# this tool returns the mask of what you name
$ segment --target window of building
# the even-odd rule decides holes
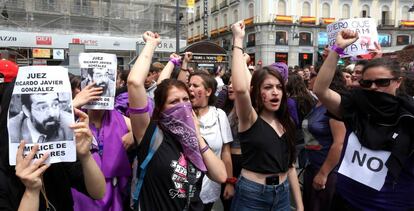
[[[305,2],[303,3],[302,12],[302,16],[309,16],[311,15],[311,11],[309,10],[311,10],[311,6],[309,2]]]
[[[406,45],[410,44],[410,36],[408,35],[397,35],[396,45]]]
[[[370,9],[368,5],[364,5],[362,8],[361,15],[361,17],[366,17],[370,16],[370,10],[369,12]]]
[[[342,7],[342,18],[347,19],[351,18],[350,17],[350,6],[348,4],[344,4]]]
[[[248,35],[247,43],[246,47],[250,47],[255,46],[255,33],[252,33]]]
[[[248,6],[248,18],[255,16],[254,15],[254,4],[252,3],[251,2]]]
[[[392,21],[390,19],[390,13],[389,8],[388,6],[384,6],[380,9],[382,10],[381,13],[381,24],[383,24],[384,26],[384,24],[388,25],[392,24]]]
[[[408,10],[409,12],[409,8],[408,6],[404,6],[403,8],[402,6],[401,13],[401,20],[409,20],[409,14]]]
[[[201,27],[199,26],[197,26],[197,35],[201,35]]]
[[[328,3],[324,3],[322,6],[322,17],[330,17],[330,5]]]
[[[300,32],[299,35],[299,45],[304,46],[312,46],[312,37],[310,32]]]
[[[227,13],[223,14],[223,25],[226,26],[228,25],[227,14],[225,14]]]
[[[213,29],[218,29],[219,28],[218,21],[218,17],[215,17],[214,20],[214,26],[215,28]]]
[[[286,2],[283,0],[279,0],[278,5],[278,13],[276,14],[281,15],[286,15]]]
[[[379,43],[381,46],[382,47],[391,47],[391,35],[387,34],[378,34],[378,37]]]
[[[233,11],[233,23],[237,22],[238,20],[238,10],[237,9]]]
[[[277,31],[276,34],[276,45],[288,45],[287,32],[285,31]]]

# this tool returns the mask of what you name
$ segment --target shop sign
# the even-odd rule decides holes
[[[50,36],[36,36],[36,44],[39,45],[52,45],[52,37]]]

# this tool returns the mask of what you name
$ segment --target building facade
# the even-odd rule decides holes
[[[338,20],[361,17],[373,17],[377,22],[378,26],[379,42],[384,52],[392,52],[398,50],[409,44],[413,44],[414,28],[414,12],[409,12],[410,8],[414,6],[413,0],[212,0],[208,2],[207,14],[202,13],[205,9],[203,0],[196,0],[195,13],[188,16],[188,44],[202,40],[208,39],[220,45],[230,53],[232,42],[232,35],[230,29],[231,24],[239,20],[244,20],[246,27],[245,49],[251,57],[253,63],[267,65],[277,61],[282,61],[287,63],[291,66],[297,65],[302,66],[309,64],[314,64],[318,62],[318,56],[328,42],[326,30],[327,25]],[[208,27],[208,33],[204,33],[204,26]],[[207,24],[203,21],[208,19]]]
[[[52,52],[62,52],[66,55],[63,60],[67,59],[68,43],[84,44],[87,52],[105,52],[118,54],[118,64],[126,66],[135,55],[137,42],[142,42],[141,35],[148,30],[157,32],[161,35],[163,42],[158,49],[161,57],[175,51],[176,45],[176,0],[6,0],[0,2],[0,48],[16,50],[15,60],[21,65],[43,64],[53,65],[62,63],[62,57],[55,59]],[[186,45],[186,26],[185,0],[180,0],[179,17],[184,18],[179,25],[182,48]],[[41,57],[36,57],[39,52],[43,52]]]

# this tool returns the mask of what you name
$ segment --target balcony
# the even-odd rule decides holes
[[[218,5],[213,5],[211,8],[211,14],[212,14],[219,11],[219,9]]]
[[[279,24],[292,24],[293,22],[293,18],[292,16],[280,15],[276,15],[275,20],[276,23]]]
[[[230,5],[236,4],[240,2],[240,0],[231,0],[230,3]]]
[[[251,18],[244,19],[244,23],[246,27],[251,26],[254,24],[254,17],[249,17]]]
[[[335,22],[335,18],[321,18],[320,20],[320,24],[323,25],[328,25],[334,22]]]
[[[300,25],[301,24],[305,24],[314,25],[316,24],[316,17],[310,16],[301,16],[299,20]]]
[[[220,4],[220,9],[227,8],[228,6],[228,0],[223,0]]]
[[[392,19],[380,19],[382,20],[378,20],[378,26],[383,27],[394,27],[395,25],[395,21]]]
[[[224,26],[220,28],[219,29],[219,34],[226,33],[228,30],[228,26]]]
[[[219,33],[219,30],[218,29],[215,29],[211,30],[210,34],[212,38],[217,37]]]
[[[414,27],[414,20],[400,20],[399,22],[399,26],[402,27]]]

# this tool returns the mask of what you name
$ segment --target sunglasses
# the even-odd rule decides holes
[[[377,87],[388,87],[390,84],[392,80],[396,80],[399,78],[382,78],[384,79],[369,80],[365,80],[361,79],[359,82],[360,86],[364,88],[370,88],[374,82]]]

